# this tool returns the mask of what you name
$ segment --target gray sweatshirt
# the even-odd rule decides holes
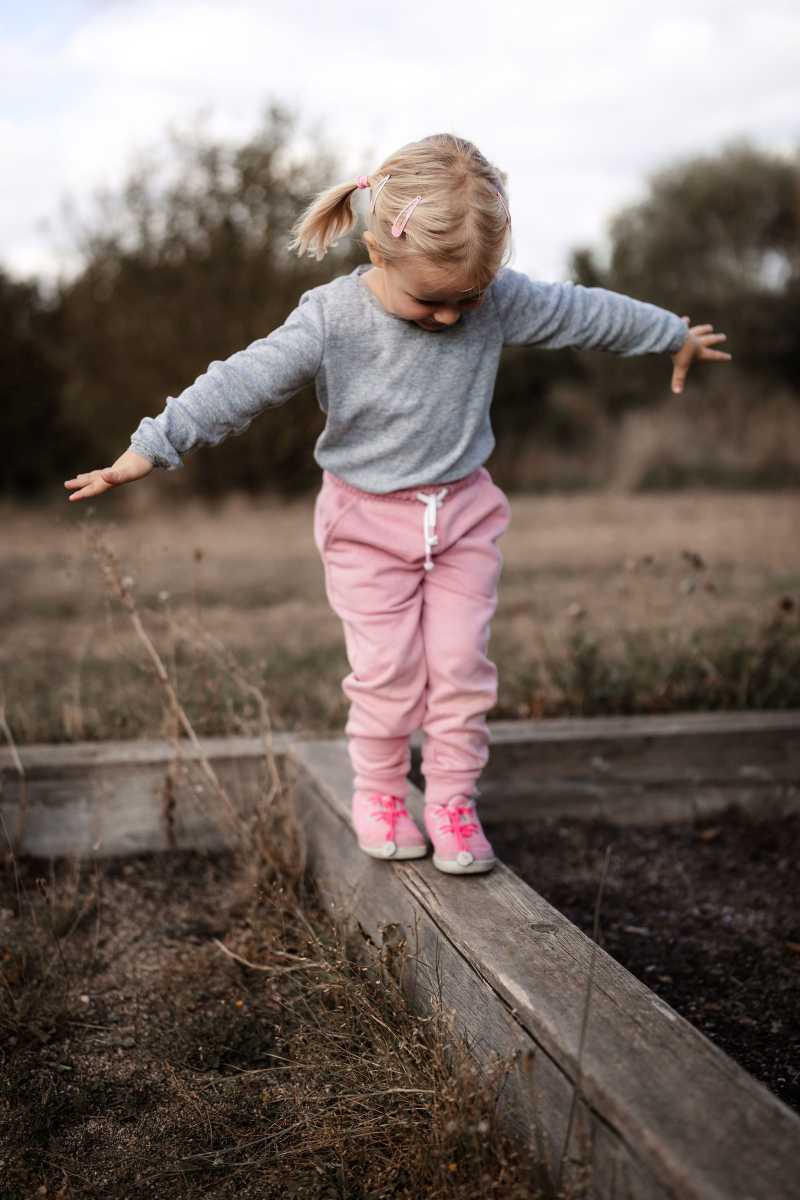
[[[564,282],[541,282],[510,268],[501,269],[487,289],[481,307],[463,312],[457,324],[433,333],[387,312],[362,278],[370,264],[361,264],[348,274],[305,292],[282,326],[223,361],[215,361],[155,418],[144,417],[131,438],[131,447],[159,467],[173,470],[183,465],[180,457],[199,445],[217,445],[229,435],[242,433],[263,410],[284,404],[310,381],[315,381],[317,401],[328,420],[313,449],[317,464],[357,487],[374,493],[457,480],[487,461],[495,444],[489,413],[502,347],[511,345],[602,350],[624,356],[676,352],[687,338],[687,327],[676,314],[609,290]]]

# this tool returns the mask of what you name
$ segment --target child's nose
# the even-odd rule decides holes
[[[460,312],[455,308],[445,307],[438,310],[434,313],[434,319],[441,324],[451,325],[457,322],[460,316]]]

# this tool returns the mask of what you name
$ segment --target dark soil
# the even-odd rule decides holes
[[[606,848],[612,846],[599,917],[599,945],[792,1108],[800,1110],[800,814],[756,822],[731,809],[713,819],[655,827],[618,827],[602,821],[563,818],[535,824],[522,821],[493,826],[488,817],[483,822],[499,857],[585,933],[592,936],[594,911]]]

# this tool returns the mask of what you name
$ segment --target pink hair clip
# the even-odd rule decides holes
[[[403,208],[396,218],[391,229],[392,236],[397,237],[401,236],[409,219],[417,205],[422,201],[423,197],[418,195]]]
[[[381,190],[392,176],[386,175],[376,189],[373,190],[370,206],[370,212],[374,213],[377,198]]]
[[[509,227],[511,226],[511,219],[509,210],[505,200],[501,192],[497,189],[496,194],[500,200],[503,207],[505,211]]]
[[[360,175],[357,180],[357,189],[364,189],[369,187],[369,181],[367,175]]]

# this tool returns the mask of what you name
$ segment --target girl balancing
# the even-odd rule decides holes
[[[350,201],[357,188],[371,190],[363,242],[371,262],[306,292],[281,326],[224,361],[216,361],[157,416],[141,420],[127,449],[111,467],[80,474],[64,483],[74,501],[146,476],[155,466],[174,471],[188,451],[244,431],[263,409],[282,405],[312,379],[327,421],[313,451],[323,475],[314,510],[314,539],[322,560],[328,601],[341,620],[350,672],[341,683],[350,704],[345,730],[353,773],[352,821],[359,846],[368,854],[389,861],[424,856],[428,841],[406,809],[410,733],[423,729],[424,823],[438,870],[462,875],[489,871],[496,861],[476,811],[477,781],[488,759],[489,731],[484,717],[497,701],[497,670],[486,654],[502,562],[497,543],[509,524],[511,505],[484,465],[495,445],[489,413],[501,351],[505,345],[592,348],[625,356],[670,353],[673,391],[680,391],[692,360],[730,360],[731,354],[711,348],[727,335],[648,303],[601,288],[535,280],[507,266],[512,228],[503,175],[473,144],[451,134],[437,134],[404,146],[372,173],[321,192],[296,222],[290,249],[319,258],[356,220]]]

